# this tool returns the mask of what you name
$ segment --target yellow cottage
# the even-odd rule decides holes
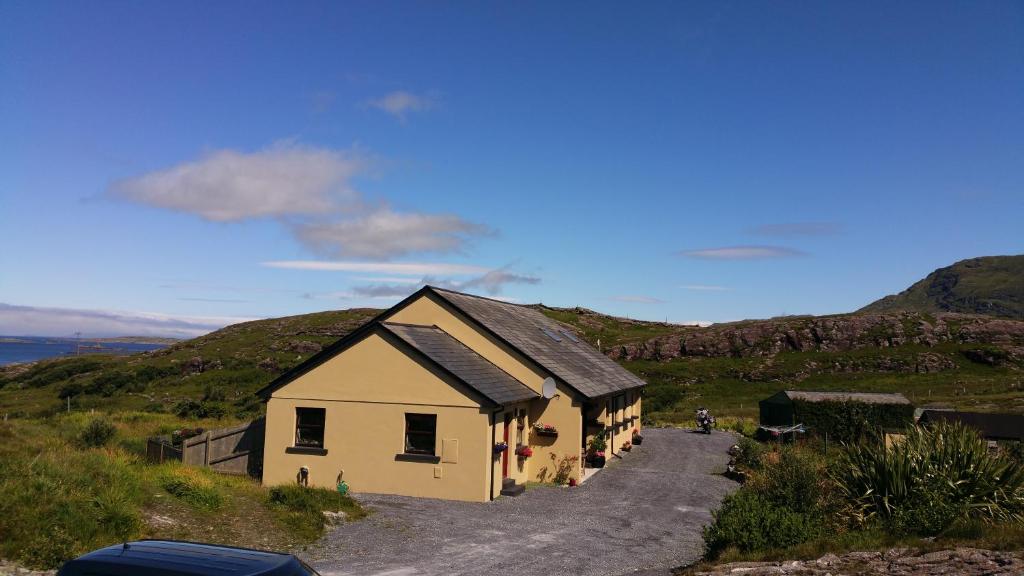
[[[582,478],[586,443],[603,429],[608,440],[608,457],[613,457],[640,426],[641,392],[644,382],[581,340],[575,333],[533,308],[427,286],[285,374],[259,392],[267,403],[263,482],[268,485],[294,483],[305,478],[311,486],[333,487],[343,478],[354,491],[485,502],[500,494],[517,495],[527,481],[550,481],[561,466],[573,480]]]

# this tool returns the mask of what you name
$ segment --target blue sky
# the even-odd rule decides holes
[[[972,256],[1021,253],[1024,229],[1024,6],[1018,2],[529,3],[6,2],[0,5],[0,278],[0,334],[159,333],[190,335],[238,319],[393,303],[424,281],[515,301],[586,307],[629,317],[686,322],[846,312],[907,286],[935,268]]]

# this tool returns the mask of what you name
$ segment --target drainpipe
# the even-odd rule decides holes
[[[492,434],[491,443],[488,452],[489,470],[490,468],[489,479],[489,485],[490,499],[492,502],[495,498],[494,491],[494,485],[493,481],[494,477],[494,448],[496,440],[496,430],[495,426],[497,413],[503,409],[499,408],[490,414],[490,422]]]

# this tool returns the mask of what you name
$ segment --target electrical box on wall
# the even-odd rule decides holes
[[[459,453],[459,439],[442,439],[442,448],[441,463],[451,463],[453,464],[458,463]]]
[[[434,478],[437,479],[441,479],[442,477],[442,467],[438,466],[434,466]]]

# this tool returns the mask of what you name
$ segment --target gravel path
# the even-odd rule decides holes
[[[646,429],[644,443],[578,488],[535,487],[517,498],[501,498],[491,503],[467,503],[393,496],[363,495],[358,499],[375,511],[365,520],[339,525],[304,556],[326,576],[420,576],[516,573],[522,576],[590,575],[667,574],[669,569],[696,561],[702,553],[701,527],[710,520],[710,512],[737,484],[715,473],[725,470],[727,448],[735,441],[733,435],[717,432],[709,436],[681,430]]]

